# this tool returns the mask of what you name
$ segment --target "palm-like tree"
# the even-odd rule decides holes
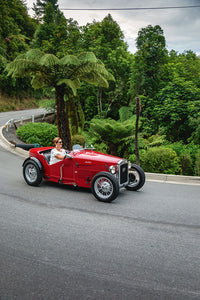
[[[52,54],[46,54],[37,49],[32,49],[25,53],[18,56],[13,62],[9,63],[7,67],[8,75],[12,75],[14,77],[19,77],[30,76],[33,88],[54,87],[57,110],[57,122],[59,134],[63,141],[64,147],[69,148],[71,147],[71,139],[68,116],[68,108],[64,99],[64,96],[68,94],[72,91],[75,96],[79,87],[81,86],[81,80],[101,87],[108,87],[108,80],[114,80],[113,76],[106,70],[104,64],[99,60],[96,57],[92,52],[85,52],[78,55],[67,55],[60,59]]]

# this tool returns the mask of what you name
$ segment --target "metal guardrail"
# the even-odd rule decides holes
[[[38,115],[34,116],[36,115],[32,115],[29,117],[25,117],[27,118],[22,117],[19,119],[11,119],[6,122],[4,126],[5,127],[7,132],[10,130],[8,129],[14,126],[16,129],[16,123],[21,124],[19,125],[23,125],[23,122],[26,121],[26,122],[30,120],[33,124],[35,121],[35,119],[43,118],[41,119],[44,120],[46,116],[53,114],[51,113],[46,113]]]

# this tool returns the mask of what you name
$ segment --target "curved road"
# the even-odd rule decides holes
[[[89,190],[75,188],[44,182],[37,188],[27,186],[22,177],[22,166],[23,158],[17,156],[0,147],[0,300],[23,299],[53,299],[97,299],[129,300],[138,299],[200,299],[200,185],[171,184],[154,182],[147,182],[140,192],[122,191],[116,201],[110,204],[100,203],[93,196]],[[0,126],[4,117],[0,113]]]

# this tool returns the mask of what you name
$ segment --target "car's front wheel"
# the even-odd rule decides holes
[[[38,165],[37,164],[37,163],[31,160],[27,160],[29,161],[26,161],[23,167],[23,175],[26,182],[28,184],[32,186],[37,186],[41,183],[43,175],[42,177],[42,175]]]
[[[99,201],[106,202],[110,202],[114,200],[118,196],[119,192],[119,185],[115,177],[113,176],[109,173],[105,172],[100,172],[93,177],[91,184],[91,189],[93,194]]]
[[[139,166],[135,164],[132,164],[130,169],[129,170],[129,182],[127,186],[126,187],[127,190],[135,191],[138,190],[144,185],[145,181],[145,174],[142,168]]]

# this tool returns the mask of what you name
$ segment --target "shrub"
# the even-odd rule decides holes
[[[177,142],[168,145],[166,146],[174,150],[180,159],[181,170],[181,174],[184,175],[193,175],[195,174],[195,170],[196,156],[197,154],[200,149],[199,145],[197,145],[192,142],[186,145],[183,144],[183,142]]]
[[[42,146],[52,146],[52,142],[55,137],[58,136],[58,131],[56,126],[47,123],[43,123],[37,122],[39,123],[29,123],[22,126],[17,129],[16,133],[23,142],[28,143],[36,143],[41,145]]]
[[[179,174],[180,170],[179,159],[176,153],[176,152],[169,148],[161,147],[155,147],[149,149],[143,154],[141,156],[141,165],[143,169],[147,172],[157,173],[172,174]]]
[[[181,153],[179,157],[180,158],[181,174],[184,175],[193,175],[193,171],[192,162],[191,156],[187,153]]]
[[[86,142],[86,140],[84,136],[80,135],[74,135],[71,140],[71,142],[72,146],[76,144],[81,144],[79,145],[84,146]]]
[[[146,141],[147,146],[148,148],[151,147],[158,147],[163,145],[166,144],[166,136],[164,135],[151,135]]]
[[[195,174],[196,176],[200,176],[200,150],[199,150],[196,155],[195,170]]]

